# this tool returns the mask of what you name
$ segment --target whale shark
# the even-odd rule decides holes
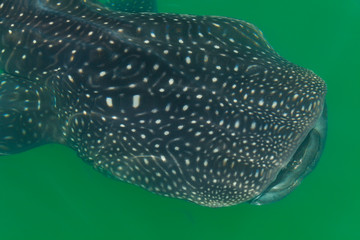
[[[54,143],[66,145],[76,151],[79,157],[106,176],[136,185],[159,195],[187,200],[206,207],[224,207],[246,202],[257,205],[278,201],[295,189],[316,166],[324,149],[327,129],[326,83],[313,72],[290,62],[279,55],[265,39],[261,31],[251,23],[229,17],[158,13],[156,1],[136,0],[129,1],[53,0],[0,0],[0,69],[4,70],[0,77],[0,155],[16,154],[44,144]]]

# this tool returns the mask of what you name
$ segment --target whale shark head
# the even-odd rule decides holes
[[[323,80],[311,71],[290,62],[278,55],[255,26],[244,21],[224,17],[184,15],[161,13],[140,13],[132,7],[147,3],[145,10],[156,9],[155,1],[134,0],[135,4],[114,9],[114,1],[108,1],[107,7],[102,7],[97,1],[13,0],[0,4],[0,29],[1,43],[0,67],[6,72],[0,76],[0,155],[15,153],[49,142],[65,144],[77,151],[79,156],[98,170],[111,177],[137,185],[157,194],[188,200],[204,206],[219,207],[245,202],[259,205],[279,200],[293,190],[315,166],[323,150],[326,136],[327,120],[325,100],[326,86]]]

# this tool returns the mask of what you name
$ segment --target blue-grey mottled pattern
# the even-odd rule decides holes
[[[244,21],[223,17],[183,15],[163,13],[140,13],[141,9],[132,9],[133,13],[116,11],[110,7],[103,8],[97,1],[71,0],[0,0],[0,67],[5,73],[0,76],[0,155],[16,153],[50,142],[65,144],[77,151],[79,156],[104,174],[142,187],[158,194],[192,201],[201,205],[215,207],[232,205],[247,201],[257,204],[278,200],[287,194],[313,169],[321,154],[326,133],[325,82],[312,72],[289,62],[278,55],[269,45],[255,26]]]

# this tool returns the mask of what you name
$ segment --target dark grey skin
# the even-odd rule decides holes
[[[1,0],[0,5],[0,67],[4,72],[0,78],[0,155],[14,154],[47,143],[62,143],[74,149],[83,160],[108,176],[137,185],[157,194],[188,200],[204,206],[219,207],[248,202],[259,205],[279,200],[293,190],[318,162],[325,143],[327,120],[325,102],[326,86],[323,80],[312,72],[289,62],[278,55],[264,39],[259,29],[244,21],[224,17],[184,15],[160,13],[125,12],[126,8],[118,10],[107,8],[94,1],[67,0],[63,1],[45,0]],[[151,2],[139,11],[153,10],[155,5]],[[134,6],[143,1],[134,1]]]

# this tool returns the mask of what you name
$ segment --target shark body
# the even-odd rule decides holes
[[[204,206],[215,207],[227,206],[245,202],[260,204],[276,201],[291,192],[315,166],[322,152],[325,140],[327,120],[325,102],[326,86],[323,80],[312,72],[289,62],[275,52],[255,26],[244,21],[223,17],[141,12],[112,9],[94,1],[66,0],[1,0],[0,5],[0,67],[4,72],[0,78],[0,155],[12,154],[51,142],[64,144],[74,149],[83,160],[108,176],[134,184],[161,195],[188,200]],[[138,11],[153,10],[155,5],[147,2],[149,7]]]

